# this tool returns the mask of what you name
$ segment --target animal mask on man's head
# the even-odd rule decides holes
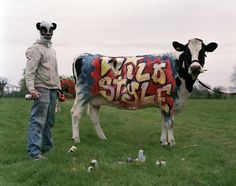
[[[56,23],[47,22],[45,21],[40,21],[42,22],[38,22],[36,25],[36,27],[40,32],[40,39],[45,42],[50,42],[51,39],[53,34],[53,31],[56,29],[57,25]]]

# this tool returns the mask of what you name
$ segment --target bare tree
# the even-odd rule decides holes
[[[232,82],[234,87],[236,87],[236,65],[233,70],[233,74],[231,76],[231,82]]]
[[[25,94],[26,92],[27,94],[27,89],[25,77],[25,69],[23,70],[22,79],[20,79],[19,84],[20,88],[20,92]]]
[[[2,104],[2,99],[4,91],[4,89],[5,85],[9,82],[7,78],[1,77],[0,78],[0,96],[1,102]]]

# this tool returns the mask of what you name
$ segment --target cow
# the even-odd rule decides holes
[[[212,52],[217,48],[218,44],[214,42],[205,45],[202,40],[197,38],[193,38],[185,45],[175,41],[172,44],[176,51],[172,52],[155,55],[145,55],[126,57],[113,57],[96,54],[96,55],[85,53],[75,58],[73,64],[73,71],[75,78],[76,97],[71,111],[72,123],[72,137],[75,143],[80,143],[79,124],[82,113],[86,105],[89,105],[88,112],[90,118],[96,130],[98,137],[103,140],[107,139],[100,125],[99,118],[99,110],[102,105],[106,105],[126,109],[136,109],[153,106],[160,108],[162,117],[162,129],[160,141],[163,146],[170,145],[175,145],[174,132],[173,133],[174,121],[174,114],[180,112],[184,106],[193,88],[194,83],[200,73],[204,71],[203,67],[205,62],[206,52]]]

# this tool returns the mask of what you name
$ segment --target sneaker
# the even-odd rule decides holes
[[[40,154],[38,155],[30,158],[33,160],[46,160],[47,158]]]

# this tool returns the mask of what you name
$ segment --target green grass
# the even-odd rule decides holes
[[[23,99],[3,99],[3,102],[0,106],[0,186],[30,186],[34,185],[53,186],[79,186],[83,185],[87,186],[100,185],[98,186],[127,185],[144,186],[159,185],[188,186],[192,185],[217,186],[229,186],[236,185],[236,100],[190,100],[187,105],[185,110],[179,115],[175,117],[175,132],[176,146],[173,148],[164,148],[160,146],[159,141],[161,129],[160,120],[160,113],[158,109],[151,108],[135,111],[120,110],[108,107],[102,107],[100,116],[101,124],[109,141],[100,141],[97,137],[94,129],[87,115],[83,115],[80,128],[81,139],[81,143],[77,145],[78,150],[74,153],[67,153],[68,149],[73,145],[71,138],[71,126],[70,109],[73,103],[72,101],[67,101],[62,104],[62,112],[57,115],[56,124],[53,130],[54,148],[46,156],[48,160],[42,161],[30,161],[26,152],[26,136],[27,126],[31,105],[31,101],[26,101]],[[119,161],[126,162],[127,156],[137,157],[137,153],[139,149],[143,149],[146,157],[146,162],[142,163],[118,164]],[[99,166],[95,171],[88,173],[87,168],[92,159],[97,159]],[[157,159],[167,161],[167,167],[156,167],[155,163]],[[185,162],[180,159],[185,157]]]

